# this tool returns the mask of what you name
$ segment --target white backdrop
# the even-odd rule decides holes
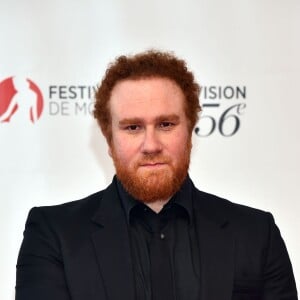
[[[281,1],[277,0],[227,1],[206,0],[184,1],[93,0],[37,1],[0,0],[0,121],[8,110],[9,100],[18,102],[18,108],[8,121],[0,123],[0,295],[1,299],[14,299],[15,266],[25,222],[29,209],[34,206],[57,204],[78,199],[105,187],[113,177],[113,167],[107,155],[107,148],[93,119],[88,112],[92,99],[90,95],[92,88],[99,82],[108,63],[118,55],[136,52],[151,48],[174,51],[178,56],[185,58],[201,84],[207,87],[206,97],[202,93],[202,102],[205,106],[199,132],[193,136],[193,149],[190,175],[200,189],[222,196],[230,200],[272,212],[286,242],[293,265],[298,287],[300,278],[299,203],[300,154],[299,123],[300,100],[298,91],[300,74],[299,52],[300,2],[296,0]],[[37,98],[44,106],[32,111],[34,123],[29,118],[29,100],[34,102]],[[244,97],[229,93],[237,87],[244,90]],[[213,121],[217,123],[213,133],[206,138],[197,135],[209,133]],[[238,121],[239,125],[237,132],[227,137],[220,134],[230,135]],[[214,87],[224,91],[215,98]]]

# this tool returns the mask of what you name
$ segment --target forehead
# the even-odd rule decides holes
[[[183,114],[185,97],[180,87],[172,80],[166,78],[154,77],[156,78],[134,79],[130,79],[124,80],[116,84],[112,91],[110,101],[110,106],[112,117],[115,115],[121,115],[127,117],[132,116],[136,117],[136,114],[145,114],[149,116],[154,115],[170,113],[177,114]]]

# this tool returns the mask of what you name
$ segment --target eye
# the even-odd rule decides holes
[[[139,125],[134,125],[136,124],[132,125],[129,125],[125,127],[125,130],[132,132],[137,131],[141,129],[141,126]]]
[[[163,123],[162,121],[159,125],[160,128],[163,129],[167,130],[172,128],[175,124],[173,122],[165,121]]]

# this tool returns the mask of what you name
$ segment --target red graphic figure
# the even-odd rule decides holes
[[[23,123],[27,122],[29,119],[34,123],[39,119],[43,109],[43,98],[41,92],[34,82],[28,79],[17,77],[11,77],[4,80],[0,83],[0,122],[10,122],[11,120]]]

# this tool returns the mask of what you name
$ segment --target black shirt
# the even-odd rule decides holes
[[[136,200],[126,192],[121,183],[117,181],[118,189],[123,207],[127,218],[129,231],[137,300],[194,300],[199,299],[200,294],[199,261],[199,253],[196,230],[194,224],[192,190],[192,181],[187,177],[181,188],[169,201],[158,214],[142,203]]]

